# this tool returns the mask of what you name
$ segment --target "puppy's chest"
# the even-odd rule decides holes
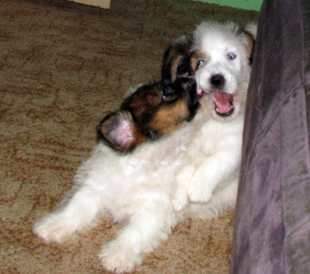
[[[168,151],[162,150],[158,147],[158,153],[144,154],[141,150],[141,154],[131,156],[124,158],[120,161],[120,168],[119,172],[123,173],[126,178],[131,180],[132,184],[149,184],[150,180],[152,183],[150,184],[162,184],[165,179],[166,181],[170,174],[173,174],[173,170],[178,169],[178,162],[177,160],[181,149],[174,150]]]
[[[193,156],[198,158],[199,154],[203,154],[204,156],[208,156],[213,154],[216,151],[221,138],[218,136],[218,132],[214,128],[207,126],[203,126],[196,134],[190,146],[191,155],[192,154],[197,154]]]

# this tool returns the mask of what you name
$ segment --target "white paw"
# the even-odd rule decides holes
[[[212,200],[212,189],[207,187],[208,186],[206,181],[201,178],[194,177],[192,181],[190,183],[188,190],[188,196],[191,202],[196,203],[206,203]]]
[[[67,237],[71,234],[71,231],[68,226],[68,222],[65,222],[64,220],[53,214],[49,214],[40,220],[36,223],[35,224],[33,228],[33,232],[40,238],[44,240],[46,242],[55,242],[60,243]]]
[[[117,273],[121,273],[130,272],[134,270],[135,266],[139,265],[142,261],[142,257],[136,254],[133,249],[126,248],[122,245],[114,241],[112,241],[104,247],[98,256],[100,260],[103,267],[108,270]]]
[[[176,211],[180,211],[184,209],[188,203],[188,200],[187,195],[183,195],[178,197],[173,198],[172,202],[173,204],[173,206]]]

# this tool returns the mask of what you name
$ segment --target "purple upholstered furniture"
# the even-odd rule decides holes
[[[246,112],[244,136],[243,156],[237,205],[231,268],[231,274],[310,274],[310,161],[309,144],[310,100],[310,0],[265,0],[261,10],[258,33]]]

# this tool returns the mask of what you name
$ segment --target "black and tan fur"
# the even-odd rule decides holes
[[[192,34],[187,36],[183,36],[178,39],[167,48],[164,54],[162,69],[162,80],[166,82],[173,82],[177,79],[183,77],[191,77],[194,73],[191,67],[191,50],[193,43],[193,38]]]
[[[198,102],[196,92],[196,85],[194,80],[184,79],[179,79],[174,83],[169,84],[160,82],[141,86],[133,93],[126,98],[122,104],[119,110],[113,112],[104,118],[97,127],[98,138],[103,141],[112,148],[117,151],[126,153],[131,151],[140,144],[147,141],[153,141],[176,130],[177,126],[184,121],[190,121],[194,116],[198,107]]]

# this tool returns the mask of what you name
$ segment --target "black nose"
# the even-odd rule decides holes
[[[211,83],[213,87],[218,88],[222,87],[223,86],[225,82],[225,77],[224,79],[223,75],[219,74],[216,74],[212,76],[210,80]]]

